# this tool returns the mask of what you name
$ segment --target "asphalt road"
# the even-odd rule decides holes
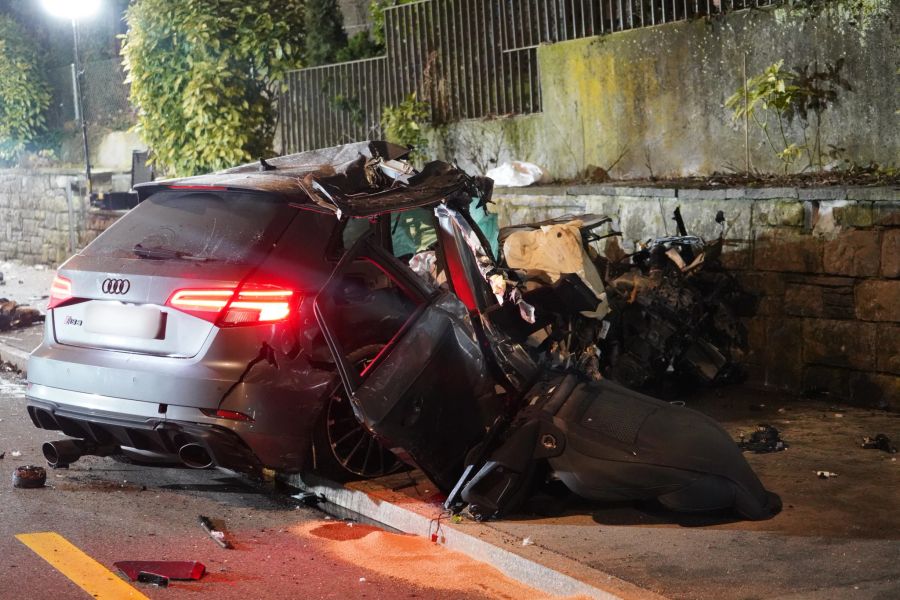
[[[41,490],[14,489],[10,483],[14,467],[27,464],[44,465],[39,445],[56,435],[32,427],[25,410],[23,381],[9,372],[0,374],[0,451],[5,453],[0,470],[0,600],[90,598],[83,586],[121,585],[124,578],[112,564],[121,560],[195,560],[204,563],[208,574],[198,582],[173,582],[165,589],[138,583],[131,584],[143,597],[176,599],[207,596],[219,599],[318,598],[504,598],[535,596],[486,566],[418,538],[387,533],[364,524],[348,522],[300,505],[287,495],[222,472],[142,468],[93,457],[84,458],[67,470],[48,470],[47,486]],[[63,565],[57,569],[14,536],[54,531],[77,548],[44,550]],[[235,545],[232,550],[222,549],[199,527],[198,515],[209,515]],[[101,591],[96,597],[102,600],[125,597],[122,592]],[[99,571],[78,575],[92,559],[100,564]]]

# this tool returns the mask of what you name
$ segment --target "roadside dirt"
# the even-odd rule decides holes
[[[300,533],[317,537],[326,542],[326,550],[341,560],[369,569],[382,575],[407,581],[427,581],[429,586],[452,594],[455,599],[475,591],[493,598],[505,600],[552,598],[560,597],[542,595],[534,589],[510,579],[489,565],[475,561],[461,553],[447,549],[420,536],[390,533],[372,526],[342,522],[305,524],[298,528]]]

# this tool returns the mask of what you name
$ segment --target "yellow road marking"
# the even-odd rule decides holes
[[[97,600],[149,600],[148,598],[60,535],[53,532],[19,534],[14,536],[21,542]]]

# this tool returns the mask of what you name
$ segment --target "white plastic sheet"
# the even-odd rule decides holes
[[[538,166],[531,163],[519,161],[512,161],[500,165],[487,171],[486,176],[494,180],[495,186],[502,187],[525,187],[542,181],[545,175],[542,169]]]

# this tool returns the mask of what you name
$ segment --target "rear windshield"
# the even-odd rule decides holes
[[[172,190],[154,194],[124,216],[82,251],[84,256],[95,257],[143,258],[151,260],[187,260],[238,263],[254,262],[254,257],[274,243],[294,212],[285,202],[272,195],[248,192],[188,192]]]

